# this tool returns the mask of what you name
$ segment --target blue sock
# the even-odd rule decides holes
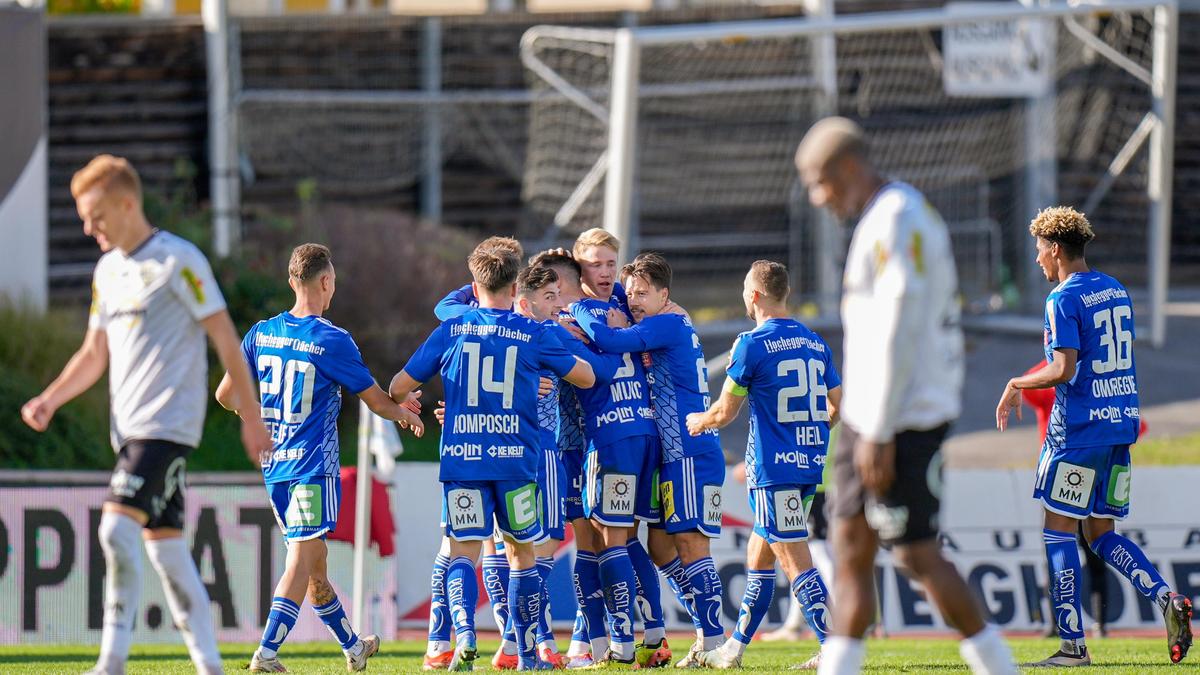
[[[541,587],[541,612],[537,622],[536,641],[538,645],[549,643],[553,645],[555,638],[550,623],[550,604],[547,583],[554,566],[554,557],[541,556],[536,558],[536,569],[538,573]]]
[[[509,595],[510,601],[510,615],[518,642],[518,650],[521,666],[527,668],[536,663],[537,657],[535,635],[538,619],[541,614],[541,582],[536,567],[523,570],[515,570],[510,573]]]
[[[503,639],[515,642],[515,638],[512,634],[509,613],[508,589],[510,578],[510,570],[508,560],[503,553],[484,555],[482,559],[482,577],[485,591],[489,599],[494,619]]]
[[[679,603],[689,616],[698,635],[702,632],[702,625],[696,613],[690,586],[680,559],[677,557],[657,569],[667,581],[668,586],[675,595]]]
[[[606,637],[604,597],[601,584],[598,559],[595,553],[579,551],[576,558],[575,571],[577,586],[577,596],[581,596],[580,606],[583,612],[588,642],[594,640]]]
[[[637,607],[644,623],[646,644],[651,645],[657,643],[665,637],[664,618],[661,600],[661,589],[657,570],[640,540],[635,537],[629,540],[626,547],[630,561],[634,569],[637,583]]]
[[[705,557],[695,561],[686,567],[685,571],[691,588],[696,617],[700,621],[702,634],[706,641],[712,638],[724,638],[724,633],[720,618],[723,589],[721,581],[711,557]]]
[[[285,597],[275,596],[272,601],[267,622],[260,645],[260,650],[263,656],[270,658],[276,656],[278,650],[297,621],[300,606]]]
[[[732,635],[733,639],[748,645],[751,641],[759,626],[766,615],[773,599],[776,571],[772,568],[770,569],[748,571],[746,585],[739,611],[739,616]]]
[[[339,599],[335,596],[328,604],[313,607],[314,610],[339,643],[343,650],[348,650],[358,642],[358,636],[351,627]]]
[[[1109,531],[1092,542],[1092,550],[1112,567],[1122,573],[1139,593],[1155,601],[1163,610],[1169,598],[1170,588],[1154,566],[1147,559],[1143,551],[1135,543],[1113,531]]]
[[[824,644],[829,631],[829,623],[828,592],[826,586],[817,569],[812,568],[798,576],[792,583],[791,587],[793,596],[802,606],[806,622],[813,631],[820,644]]]
[[[1073,647],[1083,644],[1084,632],[1082,628],[1081,583],[1081,566],[1075,533],[1059,532],[1044,528],[1043,534],[1050,575],[1050,594],[1060,638],[1064,641],[1070,641]]]
[[[456,641],[460,643],[475,644],[475,634],[474,615],[478,600],[478,588],[474,563],[467,557],[461,556],[452,560],[448,568],[446,585],[448,602],[456,636]]]
[[[636,593],[636,576],[626,548],[622,546],[615,546],[604,550],[599,557],[599,572],[604,591],[605,605],[610,619],[609,623],[613,651],[619,659],[629,659],[633,654],[633,604]]]
[[[587,623],[583,613],[582,606],[577,608],[573,626],[571,639],[572,643],[586,643],[589,641],[587,631]],[[578,585],[576,586],[577,601],[579,597]]]
[[[451,638],[452,626],[446,594],[446,576],[450,561],[449,556],[440,554],[435,559],[431,576],[431,600],[428,641],[433,642],[449,642]]]

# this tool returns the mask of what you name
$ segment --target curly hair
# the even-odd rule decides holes
[[[1061,246],[1066,254],[1073,259],[1082,257],[1086,246],[1095,236],[1093,229],[1085,215],[1068,206],[1057,206],[1044,209],[1031,221],[1029,228],[1031,234]]]

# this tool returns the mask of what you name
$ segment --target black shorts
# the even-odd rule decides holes
[[[918,542],[937,537],[942,483],[941,445],[949,429],[949,423],[927,430],[905,430],[896,435],[895,479],[886,493],[877,499],[867,493],[853,462],[854,448],[859,435],[843,423],[834,462],[835,491],[831,499],[832,505],[831,514],[836,518],[849,518],[865,513],[868,523],[878,534],[881,542],[888,545]]]
[[[143,511],[149,518],[144,527],[148,529],[165,528],[183,529],[184,497],[186,478],[186,459],[192,448],[174,442],[159,440],[131,440],[119,450],[105,501],[130,507]]]

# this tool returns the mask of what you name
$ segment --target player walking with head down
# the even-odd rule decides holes
[[[957,569],[941,554],[938,535],[941,482],[940,447],[952,421],[959,415],[963,371],[963,351],[954,262],[948,231],[940,216],[913,186],[885,179],[870,163],[862,130],[847,118],[833,117],[818,121],[806,134],[797,151],[796,164],[813,206],[829,209],[838,219],[858,218],[844,270],[842,320],[845,339],[842,374],[845,393],[840,410],[842,425],[834,469],[837,484],[832,506],[836,569],[834,631],[822,649],[820,673],[859,673],[865,650],[862,637],[875,616],[874,563],[880,540],[891,545],[898,562],[922,585],[947,622],[964,636],[959,651],[975,673],[1015,673],[1010,654],[997,628],[988,625]]]
[[[248,666],[252,672],[287,672],[276,654],[295,623],[306,593],[315,611],[344,649],[348,671],[365,671],[368,658],[378,651],[380,640],[377,635],[357,636],[327,578],[325,538],[336,526],[341,491],[337,420],[341,407],[341,390],[344,386],[361,398],[374,413],[412,427],[418,437],[424,432],[420,418],[391,399],[374,381],[350,335],[324,318],[336,289],[336,276],[329,249],[316,243],[296,246],[289,261],[289,283],[296,295],[294,307],[252,327],[242,342],[243,356],[258,377],[260,397],[248,400],[238,398],[228,372],[217,389],[217,400],[226,408],[242,414],[259,406],[272,431],[274,451],[262,466],[270,501],[289,546],[284,572],[277,585],[261,643]]]
[[[520,647],[520,666],[527,669],[545,666],[537,659],[534,635],[541,610],[541,583],[535,564],[533,544],[544,536],[537,482],[540,441],[537,400],[539,371],[546,370],[576,386],[589,387],[595,381],[590,365],[571,355],[545,326],[512,312],[520,259],[508,252],[477,248],[468,259],[479,307],[442,323],[390,383],[392,399],[403,400],[437,372],[441,374],[446,394],[445,422],[441,442],[441,474],[451,559],[445,581],[457,642],[449,669],[469,669],[477,656],[474,615],[478,591],[474,567],[480,551],[480,541],[490,537],[495,526],[505,533],[506,546],[512,547],[509,593],[510,612]]]
[[[688,432],[694,435],[726,426],[737,416],[748,394],[751,404],[751,428],[745,459],[750,506],[756,522],[747,550],[747,582],[735,631],[722,647],[703,653],[701,663],[713,668],[740,668],[743,654],[768,610],[775,590],[775,559],[779,559],[807,622],[822,644],[828,632],[829,606],[827,588],[813,564],[807,544],[809,510],[822,477],[831,425],[835,423],[842,389],[829,347],[818,335],[788,315],[786,300],[790,290],[787,269],[781,264],[760,259],[753,264],[744,281],[743,298],[749,317],[757,323],[756,329],[740,334],[731,353],[726,382],[719,400],[705,412],[688,414]],[[819,653],[801,667],[814,670],[820,662]]]
[[[143,214],[141,184],[135,169],[123,158],[101,154],[74,175],[70,186],[86,234],[95,238],[104,254],[95,268],[91,311],[84,343],[46,390],[23,406],[21,416],[33,429],[44,431],[57,409],[92,386],[108,370],[111,402],[111,438],[118,456],[97,533],[106,562],[105,607],[99,660],[91,674],[124,675],[142,588],[140,538],[161,581],[175,623],[179,628],[198,672],[208,675],[222,672],[208,595],[182,535],[186,458],[201,438],[207,399],[206,333],[232,378],[232,387],[247,400],[255,395],[250,374],[238,352],[238,338],[206,258],[192,243],[152,227]],[[268,433],[255,408],[242,417],[241,439],[250,460],[257,463],[271,448]]]
[[[1047,365],[1035,372],[1009,380],[996,410],[997,427],[1003,431],[1014,408],[1020,418],[1021,390],[1055,387],[1055,398],[1037,471],[1033,498],[1041,500],[1045,514],[1043,535],[1051,573],[1051,597],[1062,645],[1056,653],[1033,666],[1080,666],[1092,663],[1083,635],[1081,597],[1081,567],[1075,535],[1079,520],[1092,549],[1162,610],[1168,635],[1168,656],[1174,664],[1184,659],[1192,643],[1190,598],[1173,592],[1136,543],[1114,532],[1114,522],[1128,516],[1130,488],[1130,445],[1137,440],[1140,422],[1137,379],[1133,353],[1134,325],[1132,304],[1125,288],[1116,279],[1090,268],[1084,257],[1085,247],[1095,236],[1085,215],[1062,206],[1042,210],[1029,226],[1037,242],[1037,261],[1049,281],[1058,283],[1045,303],[1044,339]]]

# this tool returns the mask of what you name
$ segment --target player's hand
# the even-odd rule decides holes
[[[540,398],[548,395],[553,392],[554,387],[554,383],[550,378],[544,377],[539,377],[539,383],[538,394]]]
[[[241,431],[241,440],[247,456],[250,461],[257,466],[266,465],[270,460],[272,449],[272,442],[271,437],[265,425],[260,417],[255,417],[248,419],[242,416]]]
[[[21,416],[24,422],[35,431],[44,432],[47,428],[56,410],[45,398],[39,395],[23,405],[21,409]]]
[[[673,301],[668,301],[664,306],[660,313],[665,314],[672,314],[681,315],[691,320],[690,314],[682,307]]]
[[[402,418],[400,422],[402,428],[406,427],[410,429],[416,438],[421,438],[424,433],[424,427],[423,422],[419,416],[407,408],[402,408]]]
[[[1015,411],[1018,420],[1022,420],[1022,404],[1020,390],[1015,388],[1010,380],[1007,384],[997,406],[996,413],[996,425],[998,430],[1003,431],[1007,428],[1011,412]]]
[[[571,335],[585,344],[589,344],[590,340],[587,335],[578,324],[575,319],[568,317],[560,317],[557,322]]]
[[[573,259],[573,252],[558,246],[558,248],[550,249],[549,248],[548,252],[555,255],[562,255]]]
[[[630,326],[628,318],[623,311],[616,308],[610,308],[607,313],[607,325],[611,328],[626,328]]]
[[[891,486],[895,477],[895,442],[878,443],[859,439],[855,446],[853,458],[855,467],[861,478],[864,487],[871,493],[877,496],[883,495]]]
[[[444,426],[445,412],[446,414],[445,402],[441,400],[437,401],[438,407],[436,407],[434,411],[434,415],[440,425]]]
[[[422,391],[418,390],[409,393],[405,400],[397,403],[415,415],[419,415],[422,409],[419,399],[422,395]]]
[[[703,422],[704,413],[693,412],[688,414],[686,418],[686,424],[689,434],[694,437],[699,435],[705,431],[706,429]]]
[[[743,461],[733,467],[732,472],[734,479],[741,483],[745,483],[747,479],[746,466],[745,462]]]

